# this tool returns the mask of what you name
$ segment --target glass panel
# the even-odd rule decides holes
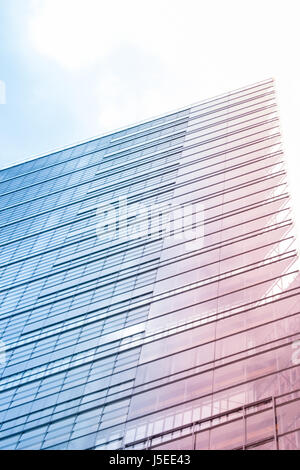
[[[215,428],[211,429],[210,434],[210,450],[219,450],[234,449],[243,445],[244,443],[244,424],[242,419],[231,422]]]

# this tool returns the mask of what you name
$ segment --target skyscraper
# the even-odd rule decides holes
[[[273,81],[269,80],[190,106],[178,111],[0,171],[1,225],[1,388],[0,449],[300,449],[300,394],[299,273]]]

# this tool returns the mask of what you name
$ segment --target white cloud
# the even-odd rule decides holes
[[[116,29],[122,34],[122,22],[118,20],[118,17],[114,18],[113,4],[94,0],[45,0],[36,2],[33,6],[33,11],[32,16],[29,21],[29,31],[32,41],[38,52],[48,57],[57,61],[60,65],[77,68],[93,64],[108,54],[117,42]]]
[[[100,0],[37,0],[32,3],[32,15],[29,21],[29,33],[33,44],[38,52],[55,60],[60,64],[67,67],[76,68],[93,65],[110,54],[117,47],[126,42],[139,45],[145,49],[158,51],[162,45],[161,40],[166,40],[165,27],[172,28],[174,33],[175,24],[168,25],[169,15],[164,7],[156,0],[150,3],[136,0],[125,1],[117,0],[104,1]],[[166,2],[169,6],[176,7],[177,2]]]

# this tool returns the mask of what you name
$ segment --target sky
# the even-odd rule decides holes
[[[298,148],[300,97],[299,22],[300,4],[295,0],[286,2],[273,0],[196,0],[138,0],[0,0],[0,104],[0,155],[0,169],[5,167],[139,121],[269,78],[276,79],[277,95],[281,118],[281,124],[297,221],[300,227],[299,153]]]

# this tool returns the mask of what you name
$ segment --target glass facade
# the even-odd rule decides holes
[[[5,357],[0,364],[0,449],[300,449],[300,327],[299,307],[300,279],[273,80],[267,80],[167,115],[1,171],[0,175],[1,299],[0,331]],[[147,207],[171,203],[176,206],[201,203],[204,209],[203,240],[188,251],[181,238],[165,238],[161,230],[152,238],[139,231],[136,237],[100,237],[97,228],[99,207],[115,207],[125,197],[129,208],[141,202]],[[132,226],[136,228],[136,220],[132,215]]]

